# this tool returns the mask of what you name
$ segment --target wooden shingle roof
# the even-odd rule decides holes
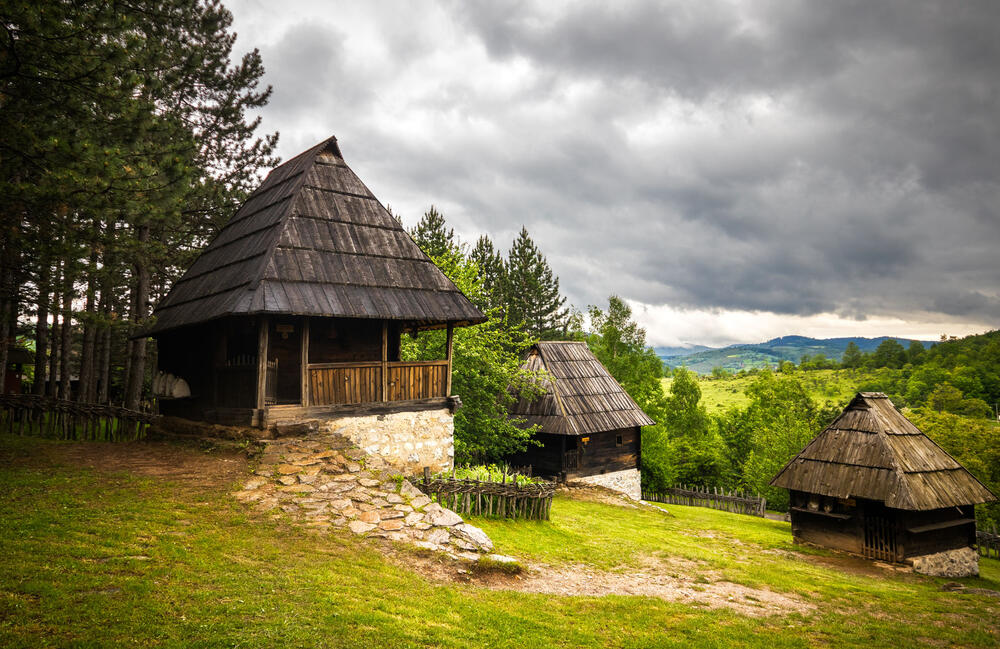
[[[593,354],[585,342],[539,342],[529,352],[523,367],[533,371],[544,371],[543,395],[532,402],[521,396],[511,409],[511,414],[526,420],[528,425],[541,425],[541,432],[568,435],[582,435],[625,428],[655,424],[632,399]]]
[[[953,458],[930,439],[897,410],[885,394],[872,392],[858,393],[841,415],[809,443],[770,483],[774,486],[839,498],[863,498],[885,502],[888,507],[906,510],[927,510],[953,506],[975,504],[997,500],[992,493]]]
[[[156,320],[148,335],[229,315],[285,314],[403,320],[427,329],[449,322],[459,325],[483,322],[485,317],[419,248],[402,227],[345,163],[334,136],[273,169],[258,189],[247,200],[154,310]]]

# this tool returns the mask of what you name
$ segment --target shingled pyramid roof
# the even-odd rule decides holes
[[[863,392],[856,395],[840,416],[816,437],[771,480],[771,485],[811,493],[840,498],[861,498],[882,501],[889,507],[906,510],[925,510],[993,501],[996,497],[952,457],[925,435],[896,409],[884,393]]]
[[[483,322],[485,317],[419,248],[402,227],[344,162],[335,137],[330,138],[272,170],[260,187],[244,203],[153,312],[157,320],[147,333],[153,334],[230,315],[285,314],[402,320],[426,329],[449,322],[459,325]]]
[[[544,371],[546,375],[543,386],[544,394],[532,402],[521,396],[511,409],[511,413],[526,420],[529,425],[540,424],[542,432],[569,435],[582,435],[625,428],[655,424],[632,399],[593,354],[585,342],[539,342],[529,352],[523,367],[533,371]]]

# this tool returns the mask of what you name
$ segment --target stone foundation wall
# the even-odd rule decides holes
[[[979,575],[979,556],[977,551],[971,547],[967,547],[912,558],[913,568],[915,572],[938,577],[966,577]]]
[[[419,474],[426,465],[433,472],[452,470],[454,454],[454,427],[453,416],[447,408],[434,410],[377,415],[345,417],[319,422],[319,431],[343,436],[369,455],[382,458],[389,464],[409,475]]]
[[[601,486],[620,492],[635,500],[641,500],[641,474],[638,468],[625,470],[596,475],[574,478],[571,482],[576,482]]]

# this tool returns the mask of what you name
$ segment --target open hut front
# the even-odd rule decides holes
[[[441,406],[451,397],[451,334],[453,327],[482,322],[485,318],[419,248],[402,227],[346,165],[334,137],[275,168],[155,309],[156,323],[148,333],[157,339],[159,370],[187,381],[190,397],[160,400],[161,413],[212,422],[267,427],[278,422],[340,412],[416,410]],[[400,339],[403,334],[437,328],[448,330],[447,352],[437,361],[401,362]]]
[[[972,547],[975,542],[974,505],[995,500],[995,496],[963,467],[898,412],[884,393],[858,393],[840,416],[823,431],[780,471],[770,484],[790,490],[792,532],[796,540],[855,553],[867,558],[898,562]]]
[[[637,498],[640,494],[639,473],[641,466],[641,427],[655,424],[629,396],[583,342],[540,342],[529,351],[523,367],[542,373],[544,393],[534,401],[521,396],[511,409],[511,415],[524,419],[528,425],[539,425],[541,430],[534,437],[542,444],[506,458],[515,466],[530,465],[536,474],[594,483],[624,491]]]

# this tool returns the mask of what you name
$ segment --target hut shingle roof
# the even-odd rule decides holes
[[[937,445],[896,409],[885,394],[871,392],[857,394],[840,416],[809,443],[770,483],[774,486],[839,498],[856,497],[882,501],[889,507],[906,510],[924,510],[994,501],[996,497],[952,457]]]
[[[265,313],[405,320],[429,327],[449,322],[461,325],[485,321],[485,317],[419,248],[402,227],[344,162],[335,138],[331,138],[273,169],[155,309],[156,322],[147,333],[156,333],[225,316]]]
[[[530,350],[524,365],[529,370],[546,372],[543,395],[532,402],[522,397],[512,406],[511,413],[525,419],[529,425],[539,424],[543,432],[568,435],[582,435],[604,431],[655,424],[632,399],[593,354],[584,342],[539,342]]]

